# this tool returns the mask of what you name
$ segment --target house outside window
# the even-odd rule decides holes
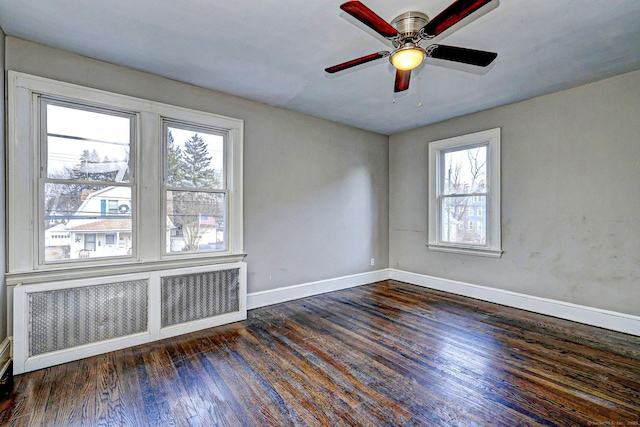
[[[40,270],[46,273],[42,277],[61,277],[69,269],[99,268],[102,275],[111,268],[118,271],[147,271],[155,263],[178,268],[203,262],[240,261],[243,257],[243,196],[242,191],[243,121],[236,119],[9,71],[8,76],[8,138],[7,161],[8,165],[33,165],[14,169],[7,176],[8,273],[16,275]],[[170,129],[182,138],[175,143],[183,150],[184,160],[193,160],[188,171],[184,163],[167,175],[167,136],[161,131]],[[193,230],[201,230],[194,242],[185,238]],[[172,235],[179,236],[186,243],[176,242],[172,251]],[[189,148],[183,144],[193,138],[195,143]]]
[[[501,257],[500,214],[500,128],[432,142],[429,145],[429,229],[428,246],[430,250],[495,257]],[[467,222],[467,227],[460,227],[461,222]],[[469,221],[472,216],[475,221]]]

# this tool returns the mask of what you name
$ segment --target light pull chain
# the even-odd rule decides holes
[[[422,76],[421,78],[422,73],[420,73],[418,79],[418,107],[422,107],[422,99],[421,101],[422,95],[422,89],[421,85],[422,81]]]

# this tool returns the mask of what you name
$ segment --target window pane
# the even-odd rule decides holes
[[[104,181],[129,182],[129,161],[131,126],[131,118],[54,105],[46,105],[47,111],[46,133],[47,137],[47,177],[55,179],[70,179]]]
[[[486,192],[486,164],[487,146],[481,146],[454,151],[443,152],[444,167],[443,194],[455,194],[482,193]]]
[[[225,216],[226,205],[225,194],[188,191],[167,191],[167,252],[178,252],[216,250],[226,250],[225,239]]]
[[[44,183],[45,231],[45,261],[130,255],[132,250],[132,230],[131,187],[93,186],[77,184]],[[117,213],[110,209],[117,203]],[[113,234],[114,238],[106,237]]]
[[[109,200],[108,203],[108,213],[111,214],[118,214],[119,212],[119,200]]]
[[[441,241],[448,243],[458,243],[468,245],[486,245],[486,196],[476,196],[472,197],[460,196],[449,196],[442,199],[441,228]]]
[[[224,189],[224,137],[219,134],[184,129],[168,126],[167,131],[167,181],[170,186],[182,187]]]
[[[87,252],[95,251],[96,245],[96,234],[94,233],[85,233],[84,236],[84,251],[89,251]]]

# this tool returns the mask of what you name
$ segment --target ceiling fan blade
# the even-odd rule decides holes
[[[410,81],[411,74],[411,70],[396,70],[396,76],[394,88],[395,93],[404,91],[408,89]]]
[[[493,0],[457,0],[443,11],[428,22],[421,30],[424,34],[426,38],[433,38],[476,11],[491,2]]]
[[[330,67],[329,67],[324,70],[328,73],[334,73],[356,66],[373,61],[379,59],[387,57],[391,54],[386,51],[382,51],[355,59]]]
[[[428,47],[427,46],[426,53],[428,57],[452,61],[469,64],[482,67],[486,67],[494,61],[498,53],[477,50],[451,46],[435,44]]]
[[[378,33],[388,39],[392,39],[400,35],[398,31],[386,21],[359,1],[353,0],[345,3],[340,6],[341,9]]]

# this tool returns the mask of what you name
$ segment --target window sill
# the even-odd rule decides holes
[[[164,270],[236,262],[244,260],[245,252],[214,256],[166,260],[139,262],[134,261],[125,263],[94,265],[59,265],[54,268],[49,267],[45,269],[22,272],[5,273],[6,283],[9,286],[19,283],[27,284],[54,281],[99,277],[124,274],[141,273],[157,270]]]
[[[501,250],[489,249],[485,249],[466,247],[444,246],[443,245],[427,244],[429,250],[433,251],[451,253],[467,255],[472,255],[493,258],[501,258],[503,251]]]

